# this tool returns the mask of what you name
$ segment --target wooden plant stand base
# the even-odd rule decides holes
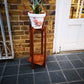
[[[46,26],[43,30],[43,26],[41,29],[35,29],[32,27],[31,26],[30,24],[30,58],[27,60],[32,63],[32,69],[34,69],[34,64],[43,65],[44,62],[44,67],[46,67],[46,57],[47,59],[46,52],[46,46],[47,32],[47,28]],[[34,32],[37,30],[41,31],[41,54],[35,54],[34,51]],[[44,54],[43,51],[43,33],[45,33],[44,44]]]

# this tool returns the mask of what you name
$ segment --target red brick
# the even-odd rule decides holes
[[[17,9],[17,5],[10,5],[10,9],[13,9],[11,10],[16,9]]]
[[[24,25],[29,25],[30,24],[29,21],[24,21]]]
[[[7,0],[8,3],[13,4],[21,3],[21,0]]]

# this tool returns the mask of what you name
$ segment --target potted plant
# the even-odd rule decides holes
[[[43,4],[43,0],[34,0],[32,5],[31,6],[31,7],[33,11],[28,12],[28,16],[29,16],[31,22],[31,26],[35,29],[39,29],[42,28],[43,23],[44,19],[44,18],[46,15],[46,13],[42,11]]]

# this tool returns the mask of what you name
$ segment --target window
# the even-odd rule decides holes
[[[72,0],[71,5],[70,14],[69,18],[71,19],[84,18],[84,0]]]

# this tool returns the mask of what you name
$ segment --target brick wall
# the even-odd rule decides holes
[[[29,0],[7,0],[8,4],[9,13],[10,17],[11,26],[12,30],[13,43],[14,47],[15,57],[24,57],[29,56],[30,50],[30,43],[29,28],[29,18],[27,14],[27,12],[31,10],[31,7],[29,6],[30,4]],[[43,0],[44,2],[43,6],[43,10],[46,11],[47,14],[45,18],[45,24],[43,25],[47,26],[47,55],[51,55],[53,51],[53,42],[54,32],[55,16],[55,11],[56,5],[55,7],[56,0]],[[34,50],[35,52],[39,52],[40,54],[40,50],[41,46],[40,47],[41,38],[40,38],[41,36],[39,31],[38,30],[35,34],[34,43],[35,47],[34,45]],[[7,28],[7,24],[6,20],[4,7],[3,6],[2,11],[3,19],[6,33],[6,37],[8,41],[9,40]],[[0,38],[1,40],[1,36],[0,34]],[[0,1],[4,1],[2,0],[0,0]]]

